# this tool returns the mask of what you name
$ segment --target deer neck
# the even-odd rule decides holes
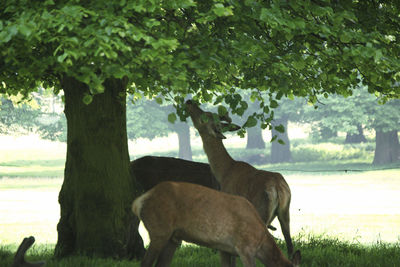
[[[205,152],[208,158],[209,163],[212,171],[218,182],[222,184],[226,173],[230,170],[234,162],[234,161],[227,151],[223,144],[222,140],[211,137],[203,137],[202,135],[203,147]]]

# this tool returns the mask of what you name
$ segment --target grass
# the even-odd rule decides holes
[[[312,236],[308,235],[295,237],[295,244],[296,249],[300,249],[302,253],[302,259],[301,266],[312,267],[330,266],[357,267],[392,267],[399,266],[400,260],[400,243],[394,244],[377,243],[369,246],[346,242],[341,241],[337,239],[321,236]],[[119,267],[137,267],[141,265],[138,261],[120,260],[93,258],[82,256],[74,256],[58,260],[52,257],[54,245],[34,245],[32,249],[28,251],[27,259],[31,261],[46,260],[47,264],[46,267],[76,267],[83,266],[110,267],[114,266]],[[180,248],[175,254],[172,264],[173,267],[184,267],[188,266],[207,267],[220,266],[218,253],[214,250],[202,247],[188,245]],[[0,266],[10,266],[12,261],[13,253],[16,249],[16,246],[2,246],[0,249]],[[278,241],[278,245],[284,250],[284,244]],[[256,266],[263,266],[259,261]],[[240,262],[236,265],[242,266]]]

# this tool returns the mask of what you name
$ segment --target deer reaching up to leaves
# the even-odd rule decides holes
[[[217,118],[212,113],[201,110],[197,104],[190,100],[186,101],[186,108],[193,122],[194,126],[198,131],[201,137],[203,143],[203,147],[208,159],[212,172],[221,186],[221,191],[245,197],[254,205],[263,221],[272,229],[270,224],[277,215],[287,247],[288,255],[291,256],[293,252],[293,246],[290,231],[290,221],[289,210],[291,198],[291,191],[286,181],[280,173],[266,171],[257,169],[247,163],[239,161],[235,161],[228,153],[224,146],[222,140],[226,138],[222,133],[223,128],[232,131],[240,129],[240,127],[231,123],[231,119],[227,116]]]

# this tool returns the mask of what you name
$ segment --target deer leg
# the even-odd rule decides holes
[[[256,267],[256,264],[255,257],[250,256],[248,253],[240,253],[239,255],[243,265],[243,267]]]
[[[220,251],[221,267],[235,267],[236,265],[236,256],[223,251]]]
[[[171,262],[172,262],[173,256],[178,246],[179,247],[181,243],[182,242],[176,242],[171,239],[170,239],[165,246],[161,252],[158,258],[156,265],[156,267],[166,267],[170,266]]]
[[[289,209],[287,206],[287,208],[279,210],[278,213],[278,219],[280,223],[283,235],[284,235],[285,240],[289,257],[291,257],[293,253],[293,246],[291,237],[290,232],[290,218]]]
[[[151,242],[150,243],[149,247],[146,252],[144,257],[141,263],[141,267],[152,267],[154,263],[159,256],[163,249],[167,244],[168,242],[168,238],[164,238],[159,236],[155,237],[150,237]]]

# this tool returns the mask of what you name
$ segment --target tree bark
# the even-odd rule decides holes
[[[275,120],[276,125],[282,124],[285,128],[285,132],[283,133],[278,132],[274,129],[270,130],[272,131],[272,137],[276,135],[277,135],[277,139],[271,144],[271,163],[275,163],[288,162],[292,161],[292,158],[290,148],[290,143],[288,135],[288,119],[289,118],[285,117],[284,118]],[[286,144],[281,144],[276,141],[280,139]]]
[[[71,78],[63,78],[61,82],[64,90],[65,98],[65,113],[67,120],[67,153],[63,184],[59,196],[61,215],[57,228],[58,238],[55,250],[55,256],[62,257],[74,254],[95,255],[100,257],[129,258],[142,256],[144,251],[143,243],[137,231],[139,221],[133,214],[130,207],[134,198],[139,192],[135,191],[135,179],[130,179],[129,166],[129,159],[126,128],[126,114],[125,93],[126,83],[121,80],[107,80],[104,84],[105,89],[104,93],[93,96],[93,101],[88,105],[84,104],[82,100],[85,93],[89,93],[86,85]]]
[[[396,130],[385,132],[379,129],[375,129],[376,135],[375,141],[376,145],[374,157],[373,164],[387,164],[396,162],[400,161],[400,148],[398,135],[398,131]]]
[[[252,127],[247,129],[247,140],[246,149],[265,149],[265,143],[262,136],[262,130],[261,128],[256,126],[257,127]]]
[[[181,159],[190,160],[191,162],[192,158],[192,154],[190,138],[190,129],[187,123],[176,122],[175,129],[178,135],[179,149],[178,157]]]
[[[349,133],[346,134],[345,144],[358,143],[366,142],[367,141],[364,135],[362,126],[358,124],[357,127],[358,131],[359,132],[355,134]]]

